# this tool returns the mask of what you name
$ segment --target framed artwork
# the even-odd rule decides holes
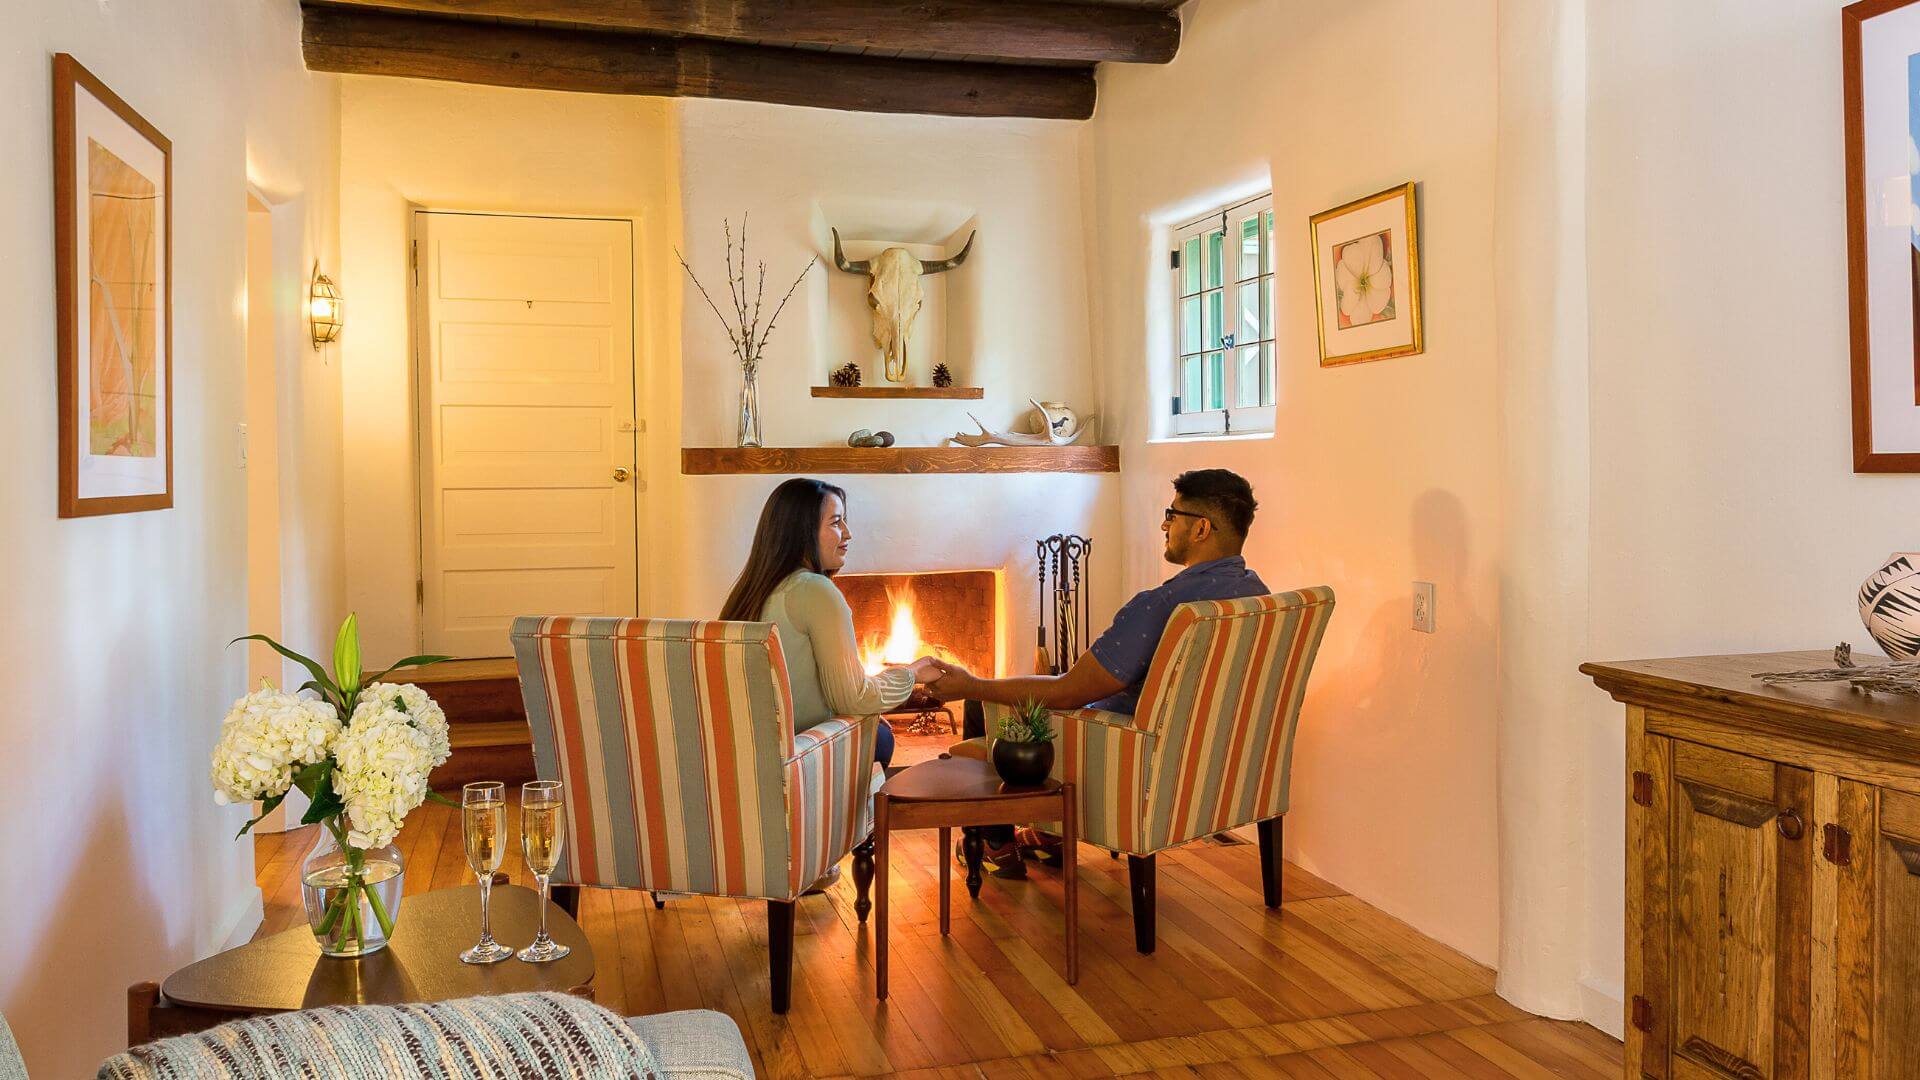
[[[1855,472],[1920,472],[1920,159],[1914,148],[1920,135],[1920,4],[1912,0],[1864,0],[1842,10],[1853,457]]]
[[[74,518],[172,507],[171,222],[170,141],[68,54],[58,54],[53,61],[55,204],[59,388],[59,514]]]
[[[1420,299],[1419,253],[1415,185],[1411,181],[1312,216],[1310,228],[1317,310],[1317,327],[1321,366],[1333,366],[1417,354],[1423,351]]]

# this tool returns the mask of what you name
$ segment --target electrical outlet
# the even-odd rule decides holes
[[[1433,583],[1415,581],[1414,585],[1413,600],[1413,629],[1426,633],[1435,633],[1435,587]]]

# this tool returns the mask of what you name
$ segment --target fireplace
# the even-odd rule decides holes
[[[852,608],[856,640],[860,643],[862,660],[871,672],[892,664],[903,664],[930,653],[987,677],[998,675],[1001,641],[998,614],[999,573],[990,570],[908,573],[842,574],[833,578]]]

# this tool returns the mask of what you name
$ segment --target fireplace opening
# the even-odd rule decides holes
[[[842,574],[833,579],[849,603],[863,663],[871,673],[887,666],[908,663],[922,655],[934,655],[988,678],[999,676],[1000,629],[998,615],[999,573],[989,570],[904,573]],[[896,732],[957,732],[956,707],[947,709],[918,689],[913,697],[888,715],[896,718]]]

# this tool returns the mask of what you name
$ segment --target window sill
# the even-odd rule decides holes
[[[1187,443],[1206,442],[1255,441],[1272,439],[1275,433],[1271,431],[1252,431],[1254,432],[1214,433],[1200,433],[1163,436],[1147,440],[1147,445],[1174,445]]]

